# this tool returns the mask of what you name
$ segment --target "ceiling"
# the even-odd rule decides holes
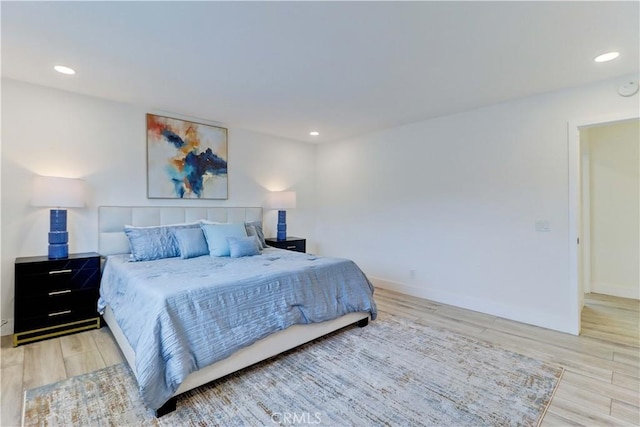
[[[390,127],[540,93],[639,72],[640,2],[181,2],[1,2],[2,76],[159,110],[302,141],[332,141]],[[611,49],[621,52],[620,58],[608,63],[596,64],[592,58]],[[75,68],[76,76],[65,76],[52,70],[57,63]],[[316,138],[308,135],[313,129],[321,133]]]

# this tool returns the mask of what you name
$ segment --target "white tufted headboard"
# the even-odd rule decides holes
[[[193,222],[202,219],[218,222],[247,222],[262,221],[262,208],[258,207],[138,207],[100,206],[98,222],[99,226],[99,254],[108,255],[130,252],[129,242],[123,230],[125,225],[142,226],[154,226]]]

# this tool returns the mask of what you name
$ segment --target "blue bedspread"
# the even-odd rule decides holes
[[[322,257],[270,248],[257,256],[238,258],[204,256],[185,260],[174,258],[142,262],[128,262],[129,255],[109,256],[103,273],[98,307],[101,313],[108,304],[136,355],[137,378],[143,400],[151,409],[157,409],[171,397],[188,374],[222,359],[272,333],[293,325],[326,321],[351,312],[368,312],[375,320],[376,308],[373,298],[373,287],[359,268],[350,260]]]

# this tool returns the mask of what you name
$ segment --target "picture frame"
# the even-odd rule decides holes
[[[151,199],[209,199],[226,200],[228,196],[228,130],[222,127],[147,113],[146,118],[147,148],[147,197]]]

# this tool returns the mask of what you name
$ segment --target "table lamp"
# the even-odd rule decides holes
[[[60,259],[68,257],[67,211],[61,208],[74,207],[84,207],[84,181],[78,179],[44,176],[35,176],[33,182],[33,196],[31,202],[31,206],[55,207],[50,212],[50,229],[48,235],[48,255],[49,259]]]
[[[296,207],[296,193],[292,191],[281,191],[279,192],[272,192],[268,194],[266,202],[266,207],[272,209],[278,209],[277,237],[278,242],[286,240],[286,209],[291,209]]]

